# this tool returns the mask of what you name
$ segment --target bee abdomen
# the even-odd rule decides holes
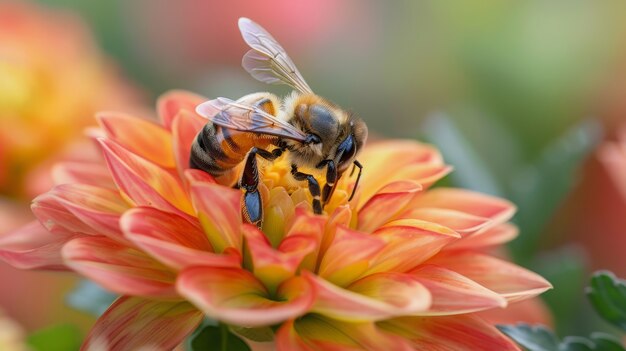
[[[238,148],[237,143],[231,138],[226,129],[208,122],[198,134],[191,148],[190,161],[190,167],[196,169],[202,170],[216,177],[221,175],[242,161],[245,154],[234,153],[231,151]],[[225,150],[226,143],[230,150]]]

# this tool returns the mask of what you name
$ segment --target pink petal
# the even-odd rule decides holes
[[[54,200],[77,218],[91,228],[95,234],[104,235],[123,243],[128,243],[123,236],[119,227],[119,219],[122,213],[130,207],[127,204],[120,196],[118,191],[82,184],[65,184],[54,187],[48,194]]]
[[[400,337],[382,331],[372,323],[349,323],[331,319],[320,315],[311,314],[297,320],[284,323],[276,334],[276,351],[378,351],[382,350],[395,351],[414,351],[409,342]]]
[[[554,327],[553,318],[550,310],[540,297],[536,297],[531,299],[510,303],[505,309],[492,309],[480,312],[476,314],[489,323],[493,325],[506,324],[516,324],[521,322],[533,325],[534,324],[541,324],[550,327]]]
[[[52,174],[55,184],[70,184],[77,183],[91,185],[106,188],[114,189],[115,185],[107,167],[103,164],[97,163],[75,162],[68,162],[70,161],[57,163],[52,169]]]
[[[96,235],[100,235],[96,230],[79,219],[63,205],[59,201],[58,197],[50,191],[41,195],[34,199],[31,208],[34,214],[43,226],[49,231],[56,234],[71,235],[81,234]]]
[[[271,291],[288,278],[294,276],[304,257],[315,249],[316,245],[314,238],[302,235],[293,235],[286,238],[282,241],[277,249],[273,248],[263,232],[262,232],[255,226],[247,224],[244,227],[244,234],[246,238],[252,261],[254,275]]]
[[[173,144],[173,148],[178,171],[181,172],[189,168],[190,153],[192,145],[196,137],[199,132],[207,122],[207,120],[197,115],[194,112],[183,110],[174,118],[172,126]]]
[[[408,165],[400,169],[398,169],[396,174],[394,174],[394,178],[399,179],[415,181],[421,185],[423,189],[429,189],[433,184],[447,175],[452,171],[453,167],[437,163],[419,163],[412,165]]]
[[[411,202],[410,207],[433,208],[438,208],[459,211],[475,216],[487,218],[494,222],[498,223],[503,222],[511,218],[516,209],[513,204],[505,200],[480,193],[460,189],[448,188],[436,188],[418,195]]]
[[[432,304],[428,311],[419,314],[424,315],[455,315],[479,311],[497,307],[505,307],[507,303],[505,299],[498,294],[488,289],[452,270],[433,265],[424,265],[410,272],[413,276],[429,290],[432,296]]]
[[[172,137],[169,131],[154,122],[144,119],[118,113],[103,112],[96,115],[99,121],[108,138],[116,142],[135,154],[161,167],[168,168],[175,168],[175,163],[172,145]]]
[[[268,326],[279,323],[291,318],[295,318],[304,314],[310,307],[314,298],[314,292],[306,281],[300,277],[292,277],[281,284],[274,295],[274,299],[269,299],[269,293],[262,283],[249,272],[242,269],[198,267],[192,267],[182,272],[177,282],[177,286],[179,293],[193,303],[209,316],[224,322],[246,327]]]
[[[33,221],[19,229],[9,233],[0,236],[0,258],[9,264],[17,268],[26,269],[66,270],[60,253],[63,245],[76,236],[74,234],[52,233],[45,228],[37,221]]]
[[[444,250],[478,250],[486,248],[498,246],[506,243],[517,237],[518,233],[518,228],[510,223],[503,223],[472,234],[457,241],[447,246]]]
[[[157,101],[157,112],[165,128],[171,131],[173,122],[176,116],[181,110],[185,110],[193,112],[198,104],[209,99],[186,91],[174,90],[161,95]]]
[[[139,207],[125,213],[121,220],[121,226],[127,238],[153,257],[168,266],[178,270],[193,266],[236,267],[240,265],[241,258],[235,255],[215,254],[206,236],[196,219],[192,221],[178,215],[147,207]]]
[[[368,232],[372,232],[381,225],[386,223],[391,219],[398,215],[410,202],[422,188],[418,183],[411,181],[397,181],[388,184],[381,189],[366,202],[362,205],[358,211],[358,224],[357,228],[361,231]]]
[[[385,319],[396,316],[409,315],[425,310],[430,306],[431,298],[429,291],[417,281],[408,275],[397,273],[382,273],[374,274],[358,280],[352,283],[344,289],[305,271],[304,275],[317,290],[317,297],[312,311],[337,319],[349,321],[372,321]]]
[[[459,234],[448,228],[433,223],[412,219],[403,219],[393,221],[375,231],[373,235],[386,243],[380,253],[371,260],[368,273],[393,271],[400,272],[405,272],[417,266],[439,252],[442,248],[460,238]]]
[[[160,167],[130,152],[111,140],[101,139],[101,143],[108,166],[118,187],[138,206],[152,206],[166,211],[177,212],[193,213],[193,209],[180,181]]]
[[[332,283],[339,286],[345,286],[357,279],[365,273],[369,267],[373,257],[381,251],[385,247],[385,242],[380,238],[339,226],[337,229],[333,242],[325,253],[321,261],[318,272],[319,276]]]
[[[489,218],[475,216],[462,212],[453,210],[437,208],[430,208],[417,207],[413,208],[409,208],[399,216],[399,218],[414,219],[435,223],[449,228],[461,234],[466,234],[475,232],[483,228],[491,222]]]
[[[125,295],[133,295],[149,297],[168,298],[177,296],[174,287],[175,274],[171,271],[140,251],[125,246],[105,237],[84,237],[71,240],[63,247],[62,254],[68,267],[93,280],[109,290]]]
[[[81,350],[103,350],[112,351],[135,350],[172,350],[194,331],[203,318],[203,314],[187,302],[179,301],[169,301],[149,300],[138,297],[125,296],[116,300],[98,320],[84,342]]]
[[[220,253],[230,247],[239,251],[241,250],[242,240],[240,229],[242,223],[241,218],[241,191],[220,185],[206,182],[195,182],[191,184],[191,195],[193,202],[198,214],[198,218],[216,253]]]
[[[319,216],[313,215],[308,211],[301,207],[295,208],[295,213],[286,235],[287,238],[292,236],[299,237],[304,237],[311,238],[315,245],[313,251],[304,258],[301,264],[301,269],[315,270],[317,266],[319,257],[321,250],[327,249],[320,246],[325,244],[325,240],[329,238],[328,232],[329,234],[328,226],[325,227],[327,220],[324,216]]]
[[[498,331],[495,327],[472,315],[457,315],[453,316],[427,317],[406,317],[393,319],[377,323],[379,328],[388,332],[410,340],[413,348],[417,350],[456,351],[463,350],[487,350],[510,351],[521,351],[518,347],[509,339]]]
[[[459,273],[506,298],[509,301],[518,301],[533,297],[550,289],[552,285],[539,275],[509,262],[476,252],[466,251],[468,252],[452,252],[448,254],[438,256],[429,262],[436,264]]]

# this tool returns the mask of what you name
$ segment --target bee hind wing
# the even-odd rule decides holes
[[[242,61],[242,65],[246,71],[250,73],[255,79],[270,84],[278,84],[282,83],[292,87],[302,93],[313,93],[293,62],[281,45],[264,29],[259,25],[251,20],[246,18],[240,18],[239,22],[239,26],[243,39],[252,49],[245,54]]]
[[[281,120],[257,107],[220,97],[216,99],[207,101],[197,106],[196,111],[199,115],[204,117],[213,123],[221,126],[227,128],[240,131],[271,135],[288,138],[294,140],[303,142],[307,139],[307,135],[292,125]]]

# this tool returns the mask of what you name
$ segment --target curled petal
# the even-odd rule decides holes
[[[413,219],[403,219],[393,221],[375,231],[374,236],[381,239],[386,243],[384,247],[378,255],[372,259],[368,273],[392,271],[401,272],[405,272],[417,266],[436,254],[444,247],[450,243],[460,238],[460,235],[449,228],[441,226],[437,224]]]
[[[202,118],[191,111],[184,110],[177,114],[173,121],[172,127],[173,143],[173,147],[177,171],[182,172],[189,168],[190,153],[192,145],[198,133],[207,122],[207,120]]]
[[[220,253],[230,247],[240,251],[242,243],[240,230],[241,224],[241,192],[237,190],[228,188],[220,185],[206,182],[193,182],[191,185],[191,196],[196,209],[198,218],[216,253]]]
[[[170,132],[161,126],[151,121],[144,119],[118,113],[105,112],[97,114],[97,117],[107,136],[137,155],[148,160],[153,163],[165,168],[175,168],[175,163],[172,145],[172,138]]]
[[[411,202],[410,207],[438,208],[459,211],[475,216],[487,218],[496,223],[500,223],[510,219],[516,209],[514,205],[506,200],[483,194],[466,190],[449,188],[436,188],[415,197]]]
[[[349,323],[331,319],[315,314],[311,314],[294,321],[289,321],[283,324],[276,334],[276,351],[355,351],[359,350],[374,351],[386,350],[401,351],[414,351],[410,343],[400,337],[382,331],[373,324],[368,322],[356,323]]]
[[[67,269],[64,264],[60,253],[62,246],[77,235],[66,233],[51,233],[37,221],[33,221],[19,229],[9,233],[0,236],[0,259],[17,268],[24,269],[36,269],[63,270]]]
[[[315,239],[309,236],[299,235],[293,235],[286,238],[282,241],[277,249],[273,248],[263,232],[252,225],[244,225],[244,232],[251,255],[254,275],[263,282],[268,289],[272,291],[285,280],[294,275],[304,257],[315,249]]]
[[[179,301],[169,301],[149,300],[137,297],[124,296],[116,300],[98,320],[85,340],[81,349],[85,351],[98,350],[118,351],[129,350],[172,350],[184,340],[188,335],[192,333],[202,320],[203,314],[187,302]]]
[[[286,190],[282,187],[277,187],[269,190],[269,200],[265,203],[264,208],[263,233],[265,233],[273,246],[277,246],[283,238],[286,232],[287,224],[292,223],[295,212],[295,208],[294,204]]]
[[[437,266],[431,265],[427,265],[417,268],[409,273],[429,290],[432,296],[432,304],[428,310],[419,315],[455,315],[479,311],[497,307],[505,307],[507,303],[502,296],[451,270]]]
[[[377,323],[377,326],[381,329],[409,340],[415,350],[433,350],[444,351],[479,350],[519,351],[518,347],[509,339],[498,331],[495,327],[472,315],[457,315],[453,316],[425,317],[406,317],[393,319]]]
[[[516,238],[518,234],[518,228],[510,223],[503,223],[474,233],[455,242],[447,246],[444,250],[477,250],[504,244]]]
[[[288,319],[299,317],[308,311],[314,299],[314,293],[307,281],[300,277],[292,277],[281,284],[276,290],[275,299],[270,299],[268,291],[259,280],[250,273],[242,269],[198,267],[192,267],[182,272],[177,281],[177,288],[180,294],[193,303],[210,317],[226,322],[246,327],[266,326],[282,322]]]
[[[451,252],[445,255],[439,256],[428,262],[442,266],[459,273],[506,298],[510,302],[522,300],[535,296],[544,292],[553,287],[550,283],[537,274],[509,262],[483,254],[470,251],[465,252]]]
[[[364,204],[358,211],[358,230],[366,232],[372,232],[381,225],[386,223],[391,219],[398,215],[409,203],[422,188],[418,183],[411,181],[396,181],[387,185],[381,189]]]
[[[175,274],[170,270],[142,252],[131,248],[104,237],[84,237],[73,239],[64,246],[62,252],[66,265],[76,271],[88,277],[106,288],[119,294],[163,298],[170,298],[177,297],[174,286]]]
[[[409,315],[426,310],[430,306],[431,300],[430,292],[421,284],[409,275],[397,273],[380,273],[367,276],[352,283],[344,289],[336,286],[312,274],[305,272],[304,275],[317,290],[317,298],[313,307],[312,311],[337,319],[349,321],[376,321],[396,316]]]
[[[175,214],[161,211],[153,208],[146,207],[142,208],[136,208],[126,212],[121,220],[121,226],[127,238],[156,259],[174,269],[179,270],[192,266],[238,267],[241,259],[238,255],[215,254],[206,236],[197,221],[192,221]]]
[[[52,176],[55,184],[73,184],[75,183],[91,185],[103,188],[115,189],[115,185],[107,167],[99,163],[73,162],[58,162],[52,169]]]
[[[172,212],[182,212],[192,214],[193,209],[180,181],[167,171],[151,162],[132,153],[113,141],[105,139],[100,139],[106,162],[113,176],[115,182],[122,192],[138,206],[149,206]]]
[[[195,107],[208,99],[190,92],[177,90],[173,90],[161,95],[157,101],[157,113],[166,129],[171,130],[173,121],[178,113],[183,110],[191,111],[195,111]]]
[[[385,244],[383,239],[370,235],[339,226],[336,231],[333,241],[325,252],[320,264],[318,272],[319,276],[332,283],[339,286],[345,286],[357,279],[370,268],[370,263],[375,256],[384,248]]]

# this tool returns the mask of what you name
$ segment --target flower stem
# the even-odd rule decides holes
[[[229,333],[227,325],[223,323],[220,323],[219,326],[220,326],[221,338],[221,343],[220,350],[223,351],[229,351],[227,350],[228,344],[228,333]]]

